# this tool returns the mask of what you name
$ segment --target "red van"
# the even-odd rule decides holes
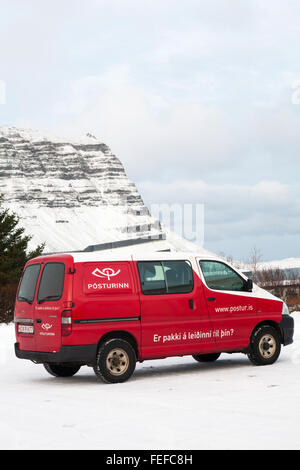
[[[84,365],[92,366],[97,376],[107,383],[125,382],[132,374],[137,361],[175,356],[191,355],[199,362],[215,361],[223,353],[243,352],[247,354],[252,363],[259,365],[273,364],[279,356],[282,344],[287,345],[293,342],[294,324],[287,307],[283,301],[255,285],[240,272],[221,259],[178,253],[159,253],[139,255],[102,254],[96,252],[49,255],[30,260],[26,265],[21,278],[16,299],[15,314],[16,338],[15,351],[18,358],[27,359],[43,364],[50,374],[60,377],[72,376]]]

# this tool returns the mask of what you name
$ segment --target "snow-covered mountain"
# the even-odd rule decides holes
[[[284,258],[286,259],[267,261],[258,261],[256,267],[258,271],[273,269],[274,270],[279,269],[284,271],[289,270],[300,272],[300,258]],[[238,268],[244,272],[251,272],[253,269],[253,265],[249,263],[240,262],[240,261],[235,260],[231,263],[237,268]]]
[[[4,194],[4,205],[14,211],[21,217],[21,223],[27,234],[34,236],[30,244],[34,248],[38,243],[46,242],[46,252],[77,250],[82,250],[89,246],[113,242],[121,240],[142,238],[146,240],[152,238],[153,242],[141,245],[140,249],[165,250],[164,249],[194,251],[197,247],[178,236],[163,231],[160,222],[151,216],[135,186],[128,178],[120,161],[111,151],[108,146],[89,134],[82,139],[76,141],[68,139],[64,140],[36,131],[11,127],[0,127],[0,193]]]
[[[300,258],[286,258],[286,259],[270,261],[260,262],[258,265],[258,269],[262,270],[263,269],[276,269],[278,268],[284,270],[288,270],[299,269],[300,267]]]

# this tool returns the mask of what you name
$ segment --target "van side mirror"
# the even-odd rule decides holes
[[[253,290],[253,280],[251,279],[247,279],[245,282],[245,291],[250,292],[254,291]]]

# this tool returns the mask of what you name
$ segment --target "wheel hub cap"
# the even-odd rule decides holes
[[[118,376],[123,374],[127,371],[129,364],[129,359],[128,355],[125,350],[124,350],[120,348],[116,348],[112,350],[111,350],[108,355],[106,361],[106,366],[112,375],[114,375]]]
[[[261,339],[259,343],[259,349],[261,356],[267,359],[271,358],[275,353],[276,351],[276,342],[273,336],[271,335],[264,335]]]

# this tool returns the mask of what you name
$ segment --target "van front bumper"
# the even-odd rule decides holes
[[[18,343],[15,343],[15,353],[17,358],[23,359],[27,359],[32,361],[36,363],[58,363],[56,364],[70,363],[74,364],[74,363],[83,365],[96,363],[95,362],[97,350],[97,344],[88,345],[68,346],[61,346],[60,350],[56,353],[52,353],[44,352],[21,350],[19,347]]]
[[[285,346],[293,343],[294,327],[294,318],[287,314],[283,314],[282,317],[282,321],[281,319],[280,325],[282,333],[283,341],[283,345]]]

